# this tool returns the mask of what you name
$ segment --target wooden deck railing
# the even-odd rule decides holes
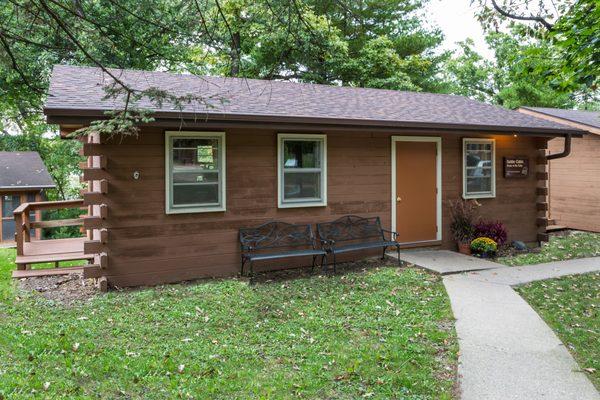
[[[75,200],[38,202],[26,203],[21,204],[18,208],[14,210],[14,215],[16,226],[15,240],[17,248],[17,256],[24,256],[24,243],[31,241],[31,229],[63,227],[70,226],[83,226],[84,218],[77,218],[57,220],[39,221],[30,221],[30,213],[40,210],[47,210],[73,208],[80,208],[84,207],[84,203],[83,199],[77,199]]]

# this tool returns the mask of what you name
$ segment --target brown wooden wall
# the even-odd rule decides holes
[[[572,139],[572,152],[568,157],[550,161],[550,218],[554,219],[558,225],[562,225],[571,228],[592,231],[600,231],[600,135],[590,134],[584,137]],[[549,149],[551,153],[561,152],[564,148],[564,139],[554,139],[549,142]]]
[[[227,212],[165,215],[164,146],[164,128],[144,128],[139,137],[98,145],[95,151],[106,158],[106,169],[99,174],[108,180],[108,192],[101,201],[108,206],[108,217],[101,223],[110,231],[106,250],[109,260],[106,274],[110,283],[122,286],[171,282],[209,276],[233,275],[239,271],[238,228],[260,224],[273,219],[299,223],[313,223],[334,219],[345,214],[368,216],[379,215],[387,229],[391,224],[391,133],[328,132],[328,207],[277,209],[277,169],[276,164],[277,132],[273,130],[226,129]],[[484,217],[502,220],[508,227],[511,239],[536,241],[536,178],[533,170],[527,179],[505,180],[502,174],[502,157],[506,155],[528,155],[533,166],[540,139],[522,137],[482,135],[496,138],[497,198],[481,200],[481,213]],[[471,133],[431,134],[443,137],[443,200],[460,198],[462,191],[461,137],[478,137]],[[448,212],[444,205],[443,216],[443,248],[455,246],[450,238]],[[132,178],[136,169],[141,175],[139,181]],[[393,135],[406,135],[411,133],[398,132]]]

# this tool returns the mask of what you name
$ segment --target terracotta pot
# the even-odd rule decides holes
[[[471,255],[470,243],[458,243],[458,247],[459,253],[469,255]]]

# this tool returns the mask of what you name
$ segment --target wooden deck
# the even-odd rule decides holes
[[[82,266],[75,266],[73,267],[49,268],[44,269],[22,270],[16,270],[12,272],[12,277],[17,279],[35,277],[46,276],[67,275],[77,273],[83,273],[86,267]]]
[[[13,271],[12,278],[22,278],[57,275],[64,275],[76,273],[83,273],[85,277],[98,277],[98,267],[92,264],[93,254],[84,254],[84,242],[86,238],[82,237],[80,238],[57,239],[26,242],[23,245],[24,255],[17,255],[16,260],[17,265],[25,266],[27,269],[18,269]],[[76,261],[81,259],[81,265],[66,267],[58,267],[58,263],[65,261]],[[54,263],[54,268],[31,269],[31,264]]]
[[[21,204],[14,212],[16,227],[15,239],[17,250],[15,262],[17,269],[11,275],[15,278],[22,278],[38,276],[59,275],[74,273],[83,273],[84,278],[98,277],[102,275],[101,265],[92,264],[95,254],[90,254],[89,245],[90,232],[88,231],[85,237],[41,240],[33,240],[30,233],[32,229],[51,228],[67,226],[82,226],[85,217],[59,220],[31,221],[29,217],[32,212],[43,210],[73,208],[85,209],[82,199],[71,200],[27,203]],[[80,265],[65,267],[58,263],[68,261],[78,261]],[[50,268],[32,268],[32,265],[50,263]],[[106,257],[104,257],[104,266],[106,263]]]
[[[83,244],[86,238],[83,237],[79,238],[57,239],[34,241],[23,243],[23,251],[24,255],[17,255],[16,260],[16,264],[30,264],[50,262],[55,262],[92,259],[93,255],[84,253],[84,248]]]

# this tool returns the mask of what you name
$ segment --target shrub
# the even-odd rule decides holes
[[[480,221],[474,226],[475,232],[475,237],[484,237],[493,239],[499,247],[506,243],[507,239],[507,232],[506,228],[502,222],[498,221]]]
[[[478,237],[472,241],[470,246],[473,253],[478,254],[492,254],[496,253],[497,249],[497,243],[493,239],[486,237]]]
[[[473,238],[476,237],[474,223],[477,217],[477,209],[480,204],[474,201],[457,200],[453,201],[448,201],[451,217],[451,222],[450,227],[452,235],[455,241],[459,243],[470,243]]]

